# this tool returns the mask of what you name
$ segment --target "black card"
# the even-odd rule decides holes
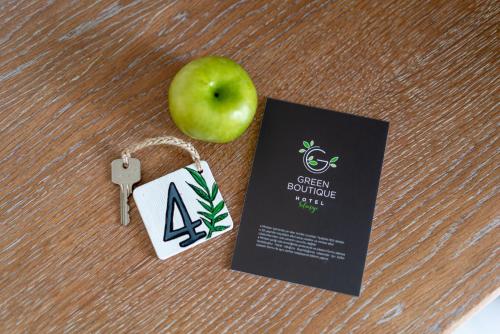
[[[232,269],[358,296],[360,291],[388,129],[387,122],[271,99],[267,99],[266,107],[247,193],[232,265]]]

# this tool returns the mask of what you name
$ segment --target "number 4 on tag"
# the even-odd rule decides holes
[[[179,194],[174,182],[172,182],[169,187],[167,205],[164,238],[165,242],[176,239],[183,235],[188,235],[189,238],[179,243],[180,248],[188,246],[202,238],[206,237],[207,233],[203,231],[197,232],[194,229],[202,224],[201,218],[192,222],[190,218],[183,201]],[[178,229],[174,229],[173,225],[175,205],[177,205],[181,215],[184,226]]]
[[[233,223],[224,201],[207,163],[202,161],[202,173],[196,171],[194,164],[178,170],[136,188],[133,192],[133,196],[139,211],[157,255],[161,259],[165,259],[222,234],[232,229]]]

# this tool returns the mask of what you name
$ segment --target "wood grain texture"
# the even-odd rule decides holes
[[[441,333],[449,330],[484,300],[499,292],[499,185],[498,40],[499,4],[495,1],[237,1],[0,1],[0,250],[0,333],[88,332],[249,333]],[[391,125],[363,285],[359,298],[231,271],[230,263],[266,96],[387,120]],[[118,188],[110,182],[110,163],[125,145],[150,137],[167,134],[183,137],[168,116],[166,94],[171,77],[190,59],[209,54],[227,55],[242,64],[254,79],[261,101],[255,121],[244,135],[232,144],[220,145],[194,142],[203,157],[209,162],[236,224],[234,231],[164,262],[157,260],[132,199],[131,224],[127,229],[119,225]],[[143,183],[186,165],[191,160],[180,151],[164,148],[146,149],[137,155],[143,163]]]

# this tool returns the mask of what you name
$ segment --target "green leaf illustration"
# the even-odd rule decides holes
[[[299,153],[303,153],[307,150],[304,149],[301,149],[300,148]]]
[[[336,157],[332,157],[330,160],[330,163],[336,163],[334,162],[338,161],[339,157],[337,155]]]
[[[338,166],[336,164],[332,163],[330,163],[330,165],[332,168],[336,168]]]
[[[213,202],[215,199],[217,195],[218,191],[218,187],[217,183],[214,183],[212,187],[212,196],[211,194],[210,200]]]
[[[309,162],[308,160],[308,164],[311,166],[317,166],[318,164],[318,162],[314,160],[310,160]]]
[[[210,231],[214,229],[213,224],[212,226],[211,221],[205,218],[201,218],[204,223],[208,228],[209,226],[209,229]]]
[[[216,215],[218,213],[222,210],[224,206],[224,202],[222,201],[221,201],[213,208],[212,213],[214,215]]]
[[[201,211],[197,211],[197,213],[205,217],[206,219],[213,220],[214,217],[213,216],[211,213]]]
[[[197,195],[208,202],[212,201],[210,199],[210,198],[209,194],[208,194],[200,188],[192,184],[187,184],[194,190]]]
[[[303,141],[303,145],[306,149],[310,148],[310,145],[307,141]]]
[[[199,185],[204,189],[207,194],[209,191],[207,184],[205,180],[199,172],[188,167],[184,168],[187,170],[196,182]]]
[[[200,204],[205,210],[210,211],[214,209],[209,205],[204,202],[200,201],[202,200],[197,200]]]
[[[308,161],[310,161],[314,159],[314,155],[313,157],[312,155],[308,157]]]
[[[229,226],[221,225],[217,226],[216,224],[229,216],[228,212],[220,214],[220,212],[224,209],[225,205],[224,201],[219,201],[216,205],[214,201],[219,191],[217,183],[214,182],[211,188],[211,191],[202,174],[201,174],[195,170],[186,167],[186,169],[194,180],[197,185],[186,182],[200,199],[197,199],[197,201],[205,211],[197,211],[202,221],[208,229],[207,239],[211,238],[212,234],[215,232],[220,232],[230,227]]]
[[[214,224],[224,219],[228,216],[228,215],[227,211],[226,213],[220,214],[219,216],[215,217],[213,221],[214,223]]]
[[[314,144],[314,142],[312,139],[309,143],[309,144],[311,148]]]

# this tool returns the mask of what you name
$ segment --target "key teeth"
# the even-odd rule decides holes
[[[130,207],[128,204],[128,199],[131,193],[131,188],[129,184],[123,185],[122,183],[121,187],[120,198],[120,205],[121,223],[123,226],[127,226],[129,224],[130,220],[129,213]]]
[[[129,213],[130,207],[127,202],[127,204],[125,204],[125,220],[124,225],[127,226],[129,224],[130,220]]]

